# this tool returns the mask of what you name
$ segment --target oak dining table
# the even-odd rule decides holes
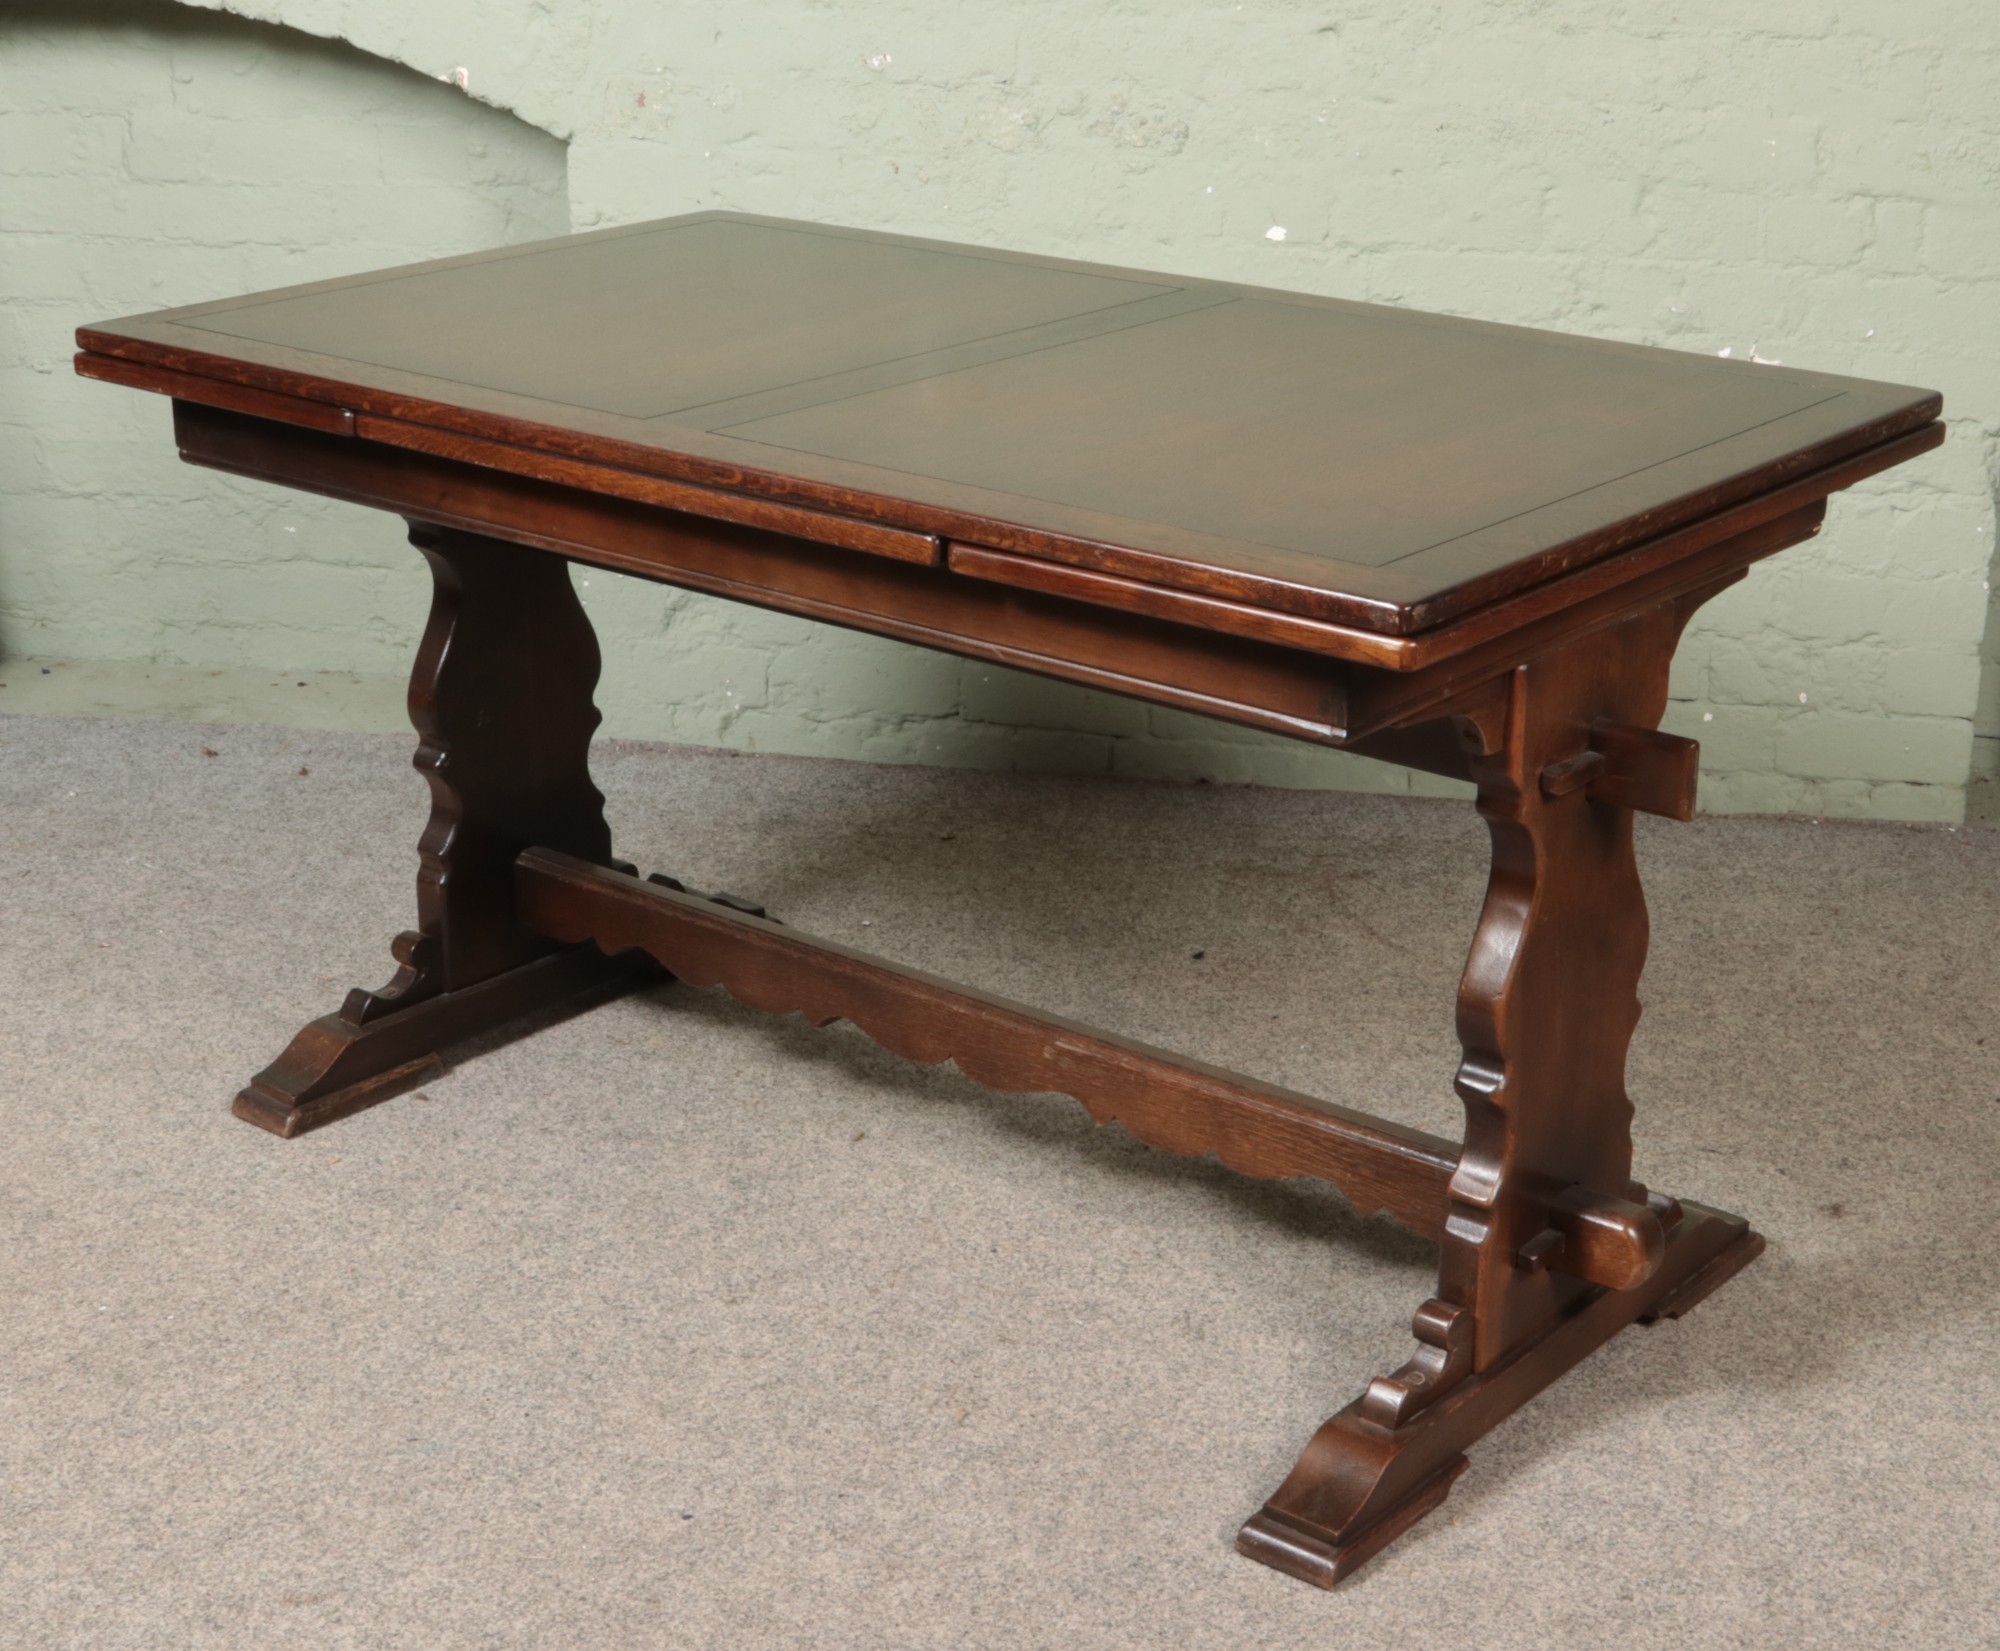
[[[1633,841],[1634,813],[1692,817],[1699,750],[1661,728],[1675,646],[1692,613],[1759,561],[1816,535],[1831,495],[1939,443],[1941,398],[1921,389],[1315,296],[817,224],[708,211],[82,327],[78,372],[171,397],[178,451],[190,463],[395,512],[434,579],[408,697],[431,807],[419,840],[415,926],[393,940],[394,978],[309,1024],[234,1100],[237,1116],[287,1138],[433,1081],[455,1058],[669,976],[821,1025],[844,1018],[891,1050],[1007,1091],[1064,1094],[1165,1152],[1210,1156],[1250,1177],[1313,1177],[1439,1244],[1439,1271],[1404,1357],[1322,1425],[1236,1541],[1245,1555],[1329,1587],[1442,1502],[1478,1438],[1624,1328],[1682,1314],[1754,1259],[1764,1243],[1744,1219],[1635,1181],[1625,1067],[1649,929]],[[1491,873],[1455,1002],[1463,1139],[1447,1139],[1066,1020],[794,929],[755,906],[620,861],[588,765],[600,653],[571,581],[572,564],[604,568],[1470,781],[1491,838]]]

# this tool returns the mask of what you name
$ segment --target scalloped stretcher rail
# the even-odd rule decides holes
[[[556,941],[594,944],[607,955],[643,950],[680,979],[703,989],[719,985],[744,1004],[772,1014],[799,1013],[816,1026],[843,1019],[895,1054],[929,1066],[952,1060],[967,1077],[991,1090],[1070,1095],[1101,1125],[1115,1120],[1146,1144],[1184,1156],[1212,1155],[1234,1171],[1261,1178],[1311,1176],[1334,1186],[1364,1214],[1384,1211],[1419,1235],[1441,1237],[1460,1147],[1446,1139],[1090,1028],[790,928],[731,904],[655,883],[548,849],[533,848],[515,862],[518,914],[526,926]],[[1556,1200],[1560,1242],[1543,1264],[1613,1289],[1643,1282],[1658,1264],[1663,1238],[1658,1215],[1641,1204],[1575,1188]]]

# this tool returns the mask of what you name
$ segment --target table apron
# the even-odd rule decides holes
[[[182,457],[190,462],[547,550],[564,558],[1106,691],[1329,747],[1349,749],[1454,778],[1467,778],[1467,763],[1443,721],[1480,703],[1513,666],[1652,607],[1710,594],[1752,563],[1817,532],[1826,502],[1820,497],[1578,603],[1537,617],[1517,630],[1415,670],[1394,670],[1033,589],[968,577],[948,567],[905,562],[388,444],[324,433],[177,399],[174,413]]]
[[[548,550],[568,559],[994,663],[1333,747],[1346,744],[1350,665],[1312,653],[963,577],[944,568],[900,562],[363,440],[325,435],[186,402],[174,403],[180,454],[188,462]]]

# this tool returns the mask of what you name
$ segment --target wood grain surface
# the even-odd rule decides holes
[[[134,384],[133,365],[290,398],[323,429],[328,411],[372,417],[376,440],[394,424],[453,432],[531,457],[562,457],[836,518],[849,544],[870,524],[903,556],[943,540],[1387,635],[1417,634],[1924,428],[1938,417],[1940,397],[1918,389],[1368,305],[806,224],[709,213],[158,313],[80,330],[84,371]]]

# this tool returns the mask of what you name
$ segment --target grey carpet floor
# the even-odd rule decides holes
[[[0,717],[0,1292],[0,1646],[53,1648],[1179,1647],[1988,1647],[2000,1642],[1993,1560],[2000,1547],[2000,1247],[1992,1237],[2000,1154],[2000,833],[1734,819],[1642,829],[1655,935],[1632,1071],[1642,1177],[1757,1218],[1771,1253],[1684,1321],[1624,1336],[1486,1440],[1446,1507],[1331,1596],[1233,1556],[1229,1541],[1320,1420],[1403,1355],[1432,1251],[1309,1183],[1262,1184],[1152,1152],[1055,1097],[1000,1097],[885,1054],[846,1026],[819,1031],[678,988],[620,1002],[464,1065],[433,1087],[289,1144],[229,1119],[227,1097],[307,1019],[388,974],[425,804],[404,740],[357,734]],[[1483,884],[1484,833],[1467,805],[1357,796],[1038,779],[608,746],[596,763],[626,855],[763,901],[792,923],[1145,1039],[1454,1134],[1452,990]]]

